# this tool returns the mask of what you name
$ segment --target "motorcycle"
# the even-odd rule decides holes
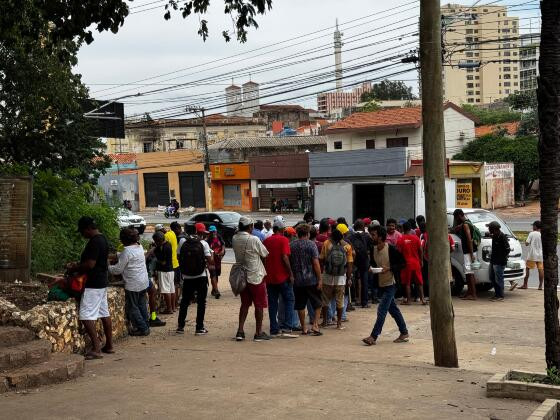
[[[178,218],[180,217],[180,213],[176,208],[172,206],[168,206],[165,211],[164,214],[165,218],[169,218],[173,217]]]

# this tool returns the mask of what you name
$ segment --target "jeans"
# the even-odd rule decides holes
[[[125,306],[127,318],[135,329],[142,332],[145,332],[149,330],[147,304],[146,295],[146,291],[137,292],[125,290]]]
[[[360,281],[361,298],[361,302],[360,302],[362,306],[366,306],[368,304],[369,286],[369,266],[362,270],[358,269],[355,274],[355,281]]]
[[[280,284],[267,284],[268,304],[268,310],[270,326],[270,334],[279,334],[280,328],[284,329],[292,329],[291,321],[293,316],[295,299],[292,284],[287,280]],[[283,306],[282,310],[283,314],[281,318],[283,322],[281,326],[279,324],[278,314],[279,310],[279,298],[282,297],[283,302]],[[291,322],[286,323],[287,319]]]
[[[327,310],[327,316],[329,320],[336,319],[337,314],[336,309],[336,300],[332,299],[329,306]],[[344,295],[344,303],[341,320],[346,322],[347,318],[347,314],[346,310],[349,302],[348,295]]]
[[[371,334],[371,335],[375,340],[381,334],[387,313],[388,311],[397,324],[399,330],[402,335],[408,334],[408,333],[405,321],[394,299],[395,293],[395,285],[385,287],[380,287],[379,289],[382,294],[380,302],[377,308],[377,318]]]
[[[297,312],[293,309],[294,307],[295,298],[293,294],[293,286],[290,285],[291,289],[292,301],[291,305],[292,311],[285,311],[285,304],[284,299],[282,294],[279,294],[279,299],[278,303],[277,316],[278,322],[280,329],[284,329],[288,330],[297,328],[299,324],[299,319],[297,315]]]
[[[504,275],[505,265],[500,265],[490,264],[489,277],[491,282],[494,287],[495,293],[495,297],[500,298],[504,298]]]
[[[206,306],[206,301],[208,290],[208,279],[205,275],[194,279],[184,279],[183,284],[183,290],[178,318],[178,328],[184,328],[187,315],[188,306],[189,306],[196,291],[197,303],[196,330],[204,329],[204,321]]]

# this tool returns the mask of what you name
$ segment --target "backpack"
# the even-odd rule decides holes
[[[367,269],[369,265],[369,260],[368,251],[367,247],[366,240],[362,233],[353,233],[348,239],[354,249],[356,254],[354,264],[358,269],[363,270]]]
[[[475,249],[481,244],[482,236],[482,235],[479,229],[475,226],[468,220],[466,220],[466,222],[470,228],[472,240],[473,240],[473,245]]]
[[[325,263],[325,273],[330,275],[337,276],[341,276],[345,274],[346,268],[347,259],[346,255],[346,251],[342,242],[338,243],[331,242],[331,247],[328,253]]]
[[[181,247],[179,259],[181,274],[189,276],[197,276],[204,272],[206,265],[206,258],[204,254],[204,248],[200,240],[191,236],[188,236],[183,246]]]

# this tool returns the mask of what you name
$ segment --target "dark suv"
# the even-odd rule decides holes
[[[207,212],[197,213],[191,216],[185,223],[185,231],[189,234],[194,234],[194,227],[195,223],[204,223],[207,229],[212,225],[216,226],[218,233],[221,235],[225,242],[227,247],[231,247],[233,236],[237,230],[241,215],[239,213],[226,211],[220,211],[216,212]]]

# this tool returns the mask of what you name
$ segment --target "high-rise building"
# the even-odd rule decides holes
[[[225,89],[227,116],[239,116],[241,110],[243,105],[242,91],[241,87],[238,86],[233,84],[229,86]]]
[[[372,88],[371,83],[366,82],[350,91],[339,91],[322,93],[318,95],[317,100],[318,112],[329,115],[333,114],[333,111],[354,106],[361,102],[361,95],[365,92],[369,92]]]
[[[243,105],[241,115],[248,117],[253,117],[253,114],[259,112],[259,84],[252,81],[248,81],[242,85],[243,89]]]
[[[520,57],[520,91],[531,91],[537,89],[538,65],[540,45],[540,34],[536,33],[530,33],[521,35],[521,42],[519,55]]]
[[[444,98],[455,103],[488,104],[502,99],[520,90],[519,36],[519,18],[509,16],[506,6],[482,5],[474,7],[457,4],[442,5],[441,11],[443,16],[442,26],[445,52],[444,71]]]

